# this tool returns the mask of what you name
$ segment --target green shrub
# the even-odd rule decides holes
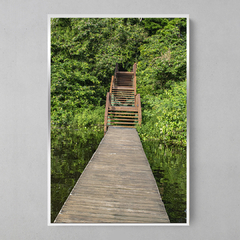
[[[181,145],[186,146],[186,132],[187,128],[186,103],[186,97],[187,91],[186,86],[186,82],[179,82],[171,85],[170,89],[164,91],[164,93],[158,96],[146,96],[145,100],[145,104],[143,110],[143,123],[141,127],[138,127],[138,131],[143,141],[149,139],[161,140],[167,143]]]

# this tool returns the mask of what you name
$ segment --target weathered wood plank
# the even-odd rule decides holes
[[[120,71],[118,71],[117,73],[117,77],[119,75],[134,75],[134,72]]]
[[[125,86],[114,86],[113,89],[115,90],[119,89],[117,90],[128,90],[132,91],[135,89],[133,87]]]
[[[124,113],[124,111],[128,112],[129,111],[134,112],[138,112],[138,109],[135,107],[124,107],[118,106],[120,107],[116,106],[109,106],[109,111],[113,110],[118,111],[123,111]]]
[[[169,223],[169,219],[167,214],[147,159],[144,152],[138,135],[135,129],[110,127],[103,139],[72,191],[56,219],[54,223]]]

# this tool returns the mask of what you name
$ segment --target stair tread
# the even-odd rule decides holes
[[[134,90],[134,87],[124,86],[116,86],[118,87],[115,86],[111,89],[115,90],[113,89],[119,89],[130,90]]]

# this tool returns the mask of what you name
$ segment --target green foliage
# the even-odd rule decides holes
[[[104,116],[105,108],[103,107],[90,107],[86,109],[80,109],[78,113],[74,116],[73,123],[72,122],[73,127],[78,129],[82,132],[78,134],[84,134],[84,131],[87,131],[88,136],[90,132],[93,131],[93,132],[98,131],[99,128],[103,127],[104,123]]]
[[[60,127],[57,125],[52,125],[51,127],[52,147],[52,151],[60,151],[66,146],[68,149],[70,144],[73,153],[78,152],[78,148],[85,145],[94,138],[100,138],[97,136],[103,136],[104,115],[104,111],[105,111],[104,107],[96,107],[94,108],[83,108],[76,112],[69,123],[69,125]],[[74,133],[75,138],[76,142],[73,142],[72,137],[70,133]]]
[[[186,45],[186,19],[153,19],[150,18],[142,20],[149,33],[149,37],[145,39],[143,43],[140,47],[140,53],[137,71],[137,90],[141,96],[143,116],[143,122],[142,127],[137,128],[142,139],[156,139],[164,141],[167,144],[186,145],[186,62],[187,58]]]
[[[169,28],[172,26],[176,26],[178,27],[180,32],[178,33],[182,36],[184,36],[186,33],[186,19],[182,18],[144,18],[142,22],[143,22],[145,28],[148,32],[150,36],[153,35],[157,34],[157,31],[160,30]]]
[[[143,22],[145,28],[148,32],[150,36],[153,35],[157,34],[156,33],[159,29],[163,29],[164,27],[168,25],[169,21],[169,19],[165,18],[144,18],[142,22]]]
[[[169,24],[164,28],[157,31],[157,34],[149,37],[145,40],[143,45],[140,48],[140,56],[138,64],[137,74],[138,78],[138,90],[142,97],[149,95],[157,95],[162,93],[164,88],[168,88],[173,82],[182,81],[186,80],[186,44],[185,37],[183,38],[179,37],[179,28],[174,25]]]
[[[164,93],[158,96],[149,95],[145,97],[143,112],[143,123],[142,127],[138,127],[139,134],[143,140],[150,139],[156,139],[161,140],[167,144],[175,144],[179,145],[186,146],[186,132],[187,128],[186,107],[186,82],[179,82],[171,85],[170,89],[164,90]]]
[[[97,106],[104,105],[106,95],[116,63],[121,63],[124,68],[128,68],[133,65],[139,54],[138,49],[146,35],[143,28],[139,26],[139,19],[99,18],[75,18],[69,19],[65,18],[61,19],[52,19],[51,24],[51,107],[54,121],[60,121],[59,124],[64,124],[73,116],[69,113],[77,109],[91,105]],[[64,118],[66,121],[59,120]]]

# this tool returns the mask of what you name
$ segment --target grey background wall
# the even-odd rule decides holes
[[[0,10],[0,76],[0,154],[1,162],[0,185],[0,239],[100,239],[205,239],[238,239],[240,223],[239,191],[240,131],[240,18],[239,14],[240,4],[237,0],[208,1],[204,0],[158,1],[154,0],[142,1],[115,0],[93,1],[60,1],[54,0],[18,1],[14,0],[8,1],[2,0]],[[117,226],[105,227],[101,226],[67,227],[47,227],[47,193],[48,105],[47,52],[47,14],[63,14],[190,14],[190,50],[190,110],[190,166],[190,182],[191,218],[189,227],[163,227],[149,226],[139,227]]]

